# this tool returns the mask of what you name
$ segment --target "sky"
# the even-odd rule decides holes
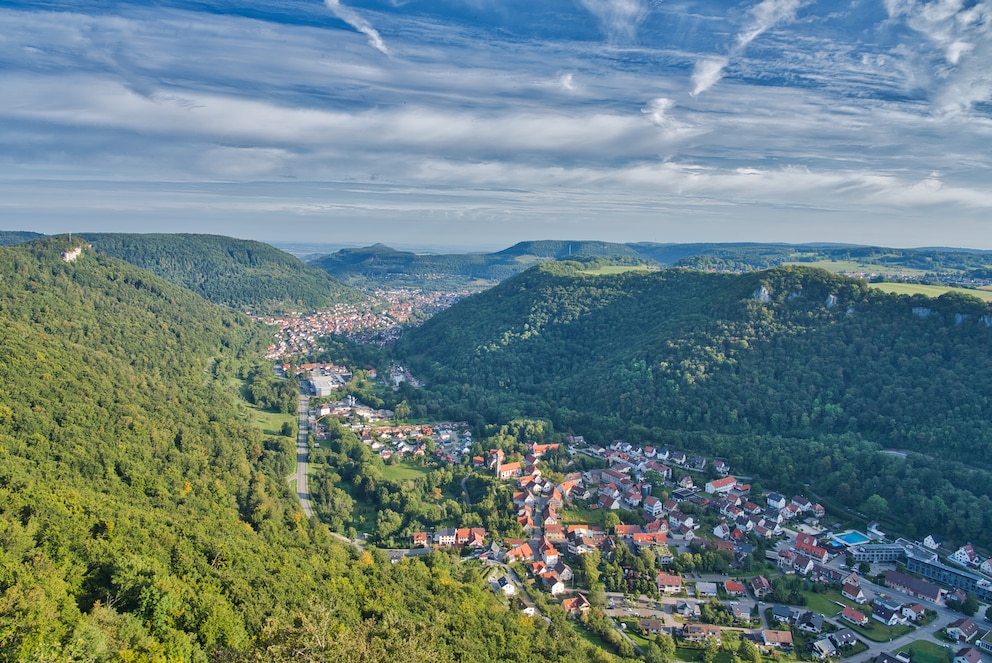
[[[6,1],[0,9],[0,229],[60,233],[74,231],[207,232],[266,241],[497,248],[530,239],[595,239],[622,242],[837,242],[899,246],[952,246],[992,249],[992,0],[757,0],[284,0],[115,2]]]

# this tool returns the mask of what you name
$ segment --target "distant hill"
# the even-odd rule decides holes
[[[240,309],[263,310],[325,309],[339,302],[359,302],[364,296],[321,270],[306,265],[296,258],[264,243],[213,235],[183,234],[120,234],[84,233],[79,235],[100,251],[148,270],[174,283],[190,289],[211,301]]]
[[[953,285],[970,278],[980,278],[992,268],[992,252],[962,249],[899,249],[823,243],[802,245],[756,243],[708,243],[672,244],[644,242],[626,244],[590,241],[547,240],[523,242],[494,253],[424,254],[398,251],[381,244],[357,249],[343,249],[333,254],[315,258],[309,263],[350,284],[371,287],[398,285],[441,289],[484,288],[519,273],[538,262],[584,256],[657,266],[679,266],[704,271],[744,272],[766,269],[792,263],[815,264],[836,271],[892,272],[909,269],[921,280],[930,273],[932,282]]]
[[[859,281],[804,267],[785,267],[739,275],[673,270],[590,277],[568,262],[542,264],[485,292],[467,298],[403,337],[396,352],[431,388],[420,407],[450,403],[450,416],[498,423],[522,416],[549,417],[556,426],[605,442],[620,437],[657,446],[675,444],[731,458],[733,467],[774,481],[783,490],[801,490],[805,482],[856,510],[874,492],[888,498],[895,514],[918,513],[915,522],[961,538],[978,531],[946,514],[934,491],[943,491],[942,500],[970,485],[969,505],[992,498],[991,431],[987,425],[992,379],[992,306],[972,297],[950,294],[935,299],[882,294]],[[899,479],[899,488],[877,472],[887,461],[872,452],[885,447],[915,451],[948,463],[931,486],[921,486],[919,476]],[[924,465],[931,462],[911,455],[905,463]],[[945,479],[960,473],[951,489]],[[904,471],[884,465],[898,477]]]
[[[438,254],[420,254],[396,250],[382,244],[356,249],[343,249],[333,254],[311,260],[308,264],[323,270],[349,284],[369,287],[386,286],[430,287],[438,289],[454,289],[488,287],[520,272],[538,262],[580,255],[619,259],[641,262],[637,252],[622,244],[588,241],[547,241],[522,242],[501,251],[492,253]]]
[[[0,231],[0,246],[5,246],[14,245],[30,241],[45,236],[41,234],[27,231]]]

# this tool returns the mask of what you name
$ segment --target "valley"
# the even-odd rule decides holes
[[[527,255],[561,252],[478,293],[429,288],[433,276],[411,289],[349,290],[329,308],[294,294],[293,277],[269,290],[268,263],[303,268],[263,249],[212,237],[200,248],[195,236],[115,237],[138,264],[153,254],[166,280],[80,239],[16,237],[30,241],[0,250],[5,393],[0,428],[3,474],[0,648],[4,660],[291,660],[398,661],[402,649],[432,660],[773,661],[829,657],[855,660],[940,640],[962,611],[980,621],[989,597],[990,474],[986,425],[992,320],[989,303],[963,293],[888,295],[861,281],[800,264],[739,273],[660,268],[597,243],[592,257],[567,253],[579,243],[530,244]],[[230,257],[231,289],[207,268],[218,251]],[[839,597],[851,582],[864,588],[865,602]],[[898,595],[901,622],[879,623]],[[771,604],[792,607],[777,623],[764,610]],[[864,616],[867,627],[843,619],[840,605]],[[896,572],[914,576],[915,598]]]

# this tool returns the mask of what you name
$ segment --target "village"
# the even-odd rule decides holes
[[[502,483],[511,492],[518,537],[477,527],[445,527],[410,534],[410,549],[389,551],[393,561],[439,549],[454,549],[485,566],[492,589],[529,614],[539,613],[533,599],[540,594],[558,603],[577,621],[598,608],[635,647],[662,633],[673,638],[680,648],[737,647],[745,639],[766,656],[909,663],[914,651],[940,655],[913,663],[979,663],[992,661],[992,634],[976,606],[971,618],[955,612],[970,599],[992,602],[992,560],[980,557],[970,544],[949,552],[935,535],[915,543],[901,538],[892,541],[872,522],[864,531],[840,528],[822,505],[806,497],[762,489],[759,493],[723,459],[690,454],[669,447],[639,446],[618,440],[605,447],[588,443],[579,435],[554,444],[526,443],[526,453],[509,454],[497,448],[481,455],[466,421],[401,425],[392,420],[394,412],[373,410],[348,397],[338,402],[321,402],[310,415],[311,439],[319,446],[328,417],[348,423],[363,443],[386,462],[417,462],[460,467]],[[352,376],[343,366],[306,365],[313,396],[333,393]],[[605,565],[622,557],[621,577],[600,596],[588,586],[586,555]],[[549,455],[571,462],[584,457],[593,468],[561,474],[542,470]],[[417,382],[403,367],[393,366],[388,376],[368,375],[394,388],[404,381]],[[701,569],[687,561],[707,551],[727,562],[719,569]],[[646,584],[642,558],[650,558],[652,576]]]
[[[888,643],[910,645],[929,636],[934,646],[953,649],[953,663],[979,663],[983,651],[992,655],[992,634],[973,620],[951,612],[947,605],[964,603],[968,591],[987,601],[992,599],[992,581],[985,576],[992,562],[979,559],[970,545],[952,553],[949,562],[962,562],[973,571],[939,562],[941,543],[932,536],[919,544],[899,539],[891,543],[874,525],[866,532],[828,530],[821,525],[827,517],[826,509],[799,494],[790,498],[773,491],[753,495],[749,484],[733,475],[726,461],[692,456],[669,448],[637,447],[617,440],[607,448],[587,444],[575,435],[563,445],[527,443],[528,454],[511,461],[501,449],[463,460],[475,470],[512,485],[515,516],[526,537],[508,538],[481,528],[444,528],[412,534],[413,553],[434,548],[460,548],[492,569],[490,583],[510,600],[541,591],[559,602],[576,619],[594,608],[587,587],[576,588],[573,566],[591,552],[610,560],[622,545],[636,556],[649,550],[658,567],[650,593],[608,592],[604,610],[630,638],[667,633],[684,647],[703,646],[711,639],[723,643],[725,634],[753,641],[762,652],[808,659],[845,658],[906,663],[909,659]],[[433,453],[439,461],[458,464],[469,452],[473,440],[465,422],[361,429],[362,440],[385,459]],[[560,484],[544,477],[539,465],[547,453],[581,454],[607,461],[604,468],[568,473]],[[678,557],[702,549],[723,551],[733,564],[728,574],[679,573],[671,569]],[[821,600],[807,608],[775,603],[776,584],[786,577],[798,578],[833,600]],[[591,513],[617,514],[612,526],[563,522],[562,514],[580,503]],[[701,616],[716,605],[728,617],[723,624],[706,623]],[[918,574],[939,579],[943,586],[897,571],[896,564]],[[751,560],[759,541],[768,542],[761,560]],[[692,477],[708,471],[714,477],[699,484]],[[534,613],[533,603],[520,601],[520,608]],[[754,566],[765,570],[757,575],[741,571]],[[665,495],[651,494],[661,485]]]

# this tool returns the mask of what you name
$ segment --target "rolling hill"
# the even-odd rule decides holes
[[[368,287],[426,287],[439,290],[488,287],[520,272],[535,263],[576,255],[603,257],[641,262],[636,252],[625,245],[604,242],[547,240],[520,243],[496,253],[438,254],[422,254],[396,250],[382,244],[356,249],[343,249],[333,254],[311,260],[308,264],[323,270],[349,284]]]
[[[368,287],[400,286],[455,290],[487,287],[521,272],[539,262],[583,256],[610,260],[623,264],[644,264],[657,267],[674,266],[706,271],[742,272],[766,269],[793,263],[814,265],[836,272],[877,273],[881,275],[903,273],[918,280],[947,285],[968,285],[968,279],[987,279],[992,266],[992,252],[941,248],[899,249],[834,244],[698,243],[683,244],[642,242],[625,244],[604,242],[547,240],[518,243],[499,252],[460,254],[422,254],[398,251],[381,244],[358,249],[346,249],[314,259],[309,263],[350,284]]]
[[[740,275],[671,270],[588,277],[579,263],[548,263],[533,268],[490,290],[465,299],[408,334],[397,348],[398,355],[431,387],[413,411],[427,413],[431,404],[450,403],[448,415],[483,422],[505,421],[521,416],[550,418],[556,426],[606,443],[618,436],[653,445],[675,444],[731,458],[733,467],[772,480],[784,490],[801,490],[806,483],[854,509],[876,492],[889,500],[893,513],[911,513],[918,527],[946,528],[947,535],[961,537],[977,531],[945,505],[952,494],[979,511],[992,497],[992,468],[986,461],[992,451],[992,433],[986,425],[992,384],[992,304],[953,293],[935,299],[889,295],[870,289],[866,283],[810,268],[786,267]],[[874,452],[887,448],[919,452],[899,461]]]
[[[364,296],[321,270],[310,267],[296,258],[262,242],[212,235],[168,234],[118,234],[84,233],[79,236],[92,244],[97,250],[148,270],[172,282],[194,291],[210,301],[240,309],[259,311],[314,309],[326,309],[339,302],[360,302]]]

